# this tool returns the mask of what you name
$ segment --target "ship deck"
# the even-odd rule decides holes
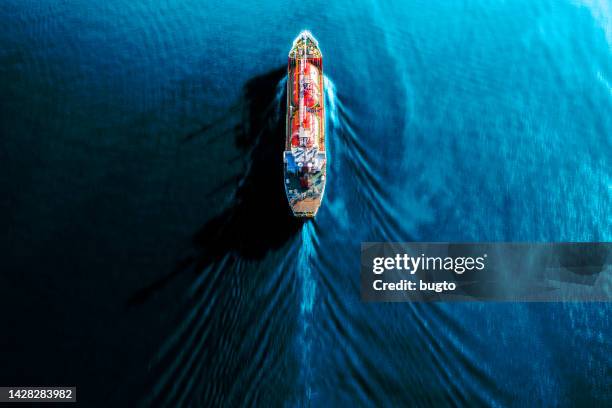
[[[294,214],[307,216],[316,214],[317,211],[320,205],[325,185],[325,176],[322,171],[317,173],[313,174],[311,186],[307,188],[301,187],[298,176],[286,175],[285,186],[290,206]]]
[[[304,32],[297,37],[289,54],[287,90],[287,111],[285,155],[289,154],[292,162],[292,171],[288,171],[289,163],[285,157],[285,188],[289,204],[295,216],[306,217],[314,217],[320,206],[325,186],[326,171],[325,142],[324,83],[322,68],[322,55],[314,38],[310,33]],[[301,122],[308,115],[316,116],[315,126],[305,129],[313,129],[314,143],[305,145],[292,140],[292,135],[298,128],[301,136],[303,131]],[[305,98],[314,94],[314,99],[309,99],[309,105],[305,108]],[[307,164],[313,168],[305,173],[302,166]],[[307,84],[302,88],[302,79],[305,75]],[[306,178],[308,183],[302,183],[302,178]],[[299,113],[299,122],[296,121]]]

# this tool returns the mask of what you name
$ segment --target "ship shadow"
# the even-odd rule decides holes
[[[299,232],[304,222],[291,214],[284,189],[282,152],[285,144],[285,111],[286,89],[282,90],[283,94],[279,97],[280,82],[286,74],[286,68],[282,67],[248,80],[243,87],[242,100],[231,109],[236,112],[236,106],[241,106],[242,118],[239,125],[232,129],[235,146],[247,163],[245,173],[228,181],[236,184],[230,206],[204,224],[193,234],[190,251],[178,263],[174,270],[133,294],[128,300],[128,306],[144,303],[152,295],[165,287],[177,276],[188,270],[203,274],[207,267],[219,262],[230,254],[237,258],[252,260],[261,259],[270,251],[281,247]],[[212,122],[182,138],[184,143],[203,137],[208,137],[217,124]],[[227,183],[221,182],[219,189],[223,189]]]
[[[260,259],[271,250],[279,248],[298,232],[303,222],[293,216],[289,209],[283,183],[283,165],[282,154],[285,143],[284,97],[278,98],[277,92],[280,81],[286,74],[286,68],[280,68],[253,78],[244,85],[244,102],[243,121],[235,130],[235,146],[247,155],[247,171],[239,180],[233,199],[233,204],[198,230],[193,238],[194,244],[201,249],[204,263],[221,258],[229,252],[246,259]]]

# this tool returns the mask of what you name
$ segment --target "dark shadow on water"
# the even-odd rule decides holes
[[[211,219],[194,234],[192,251],[173,271],[135,293],[128,301],[129,306],[143,303],[152,295],[166,286],[173,278],[187,270],[199,272],[230,254],[246,259],[260,259],[271,250],[279,248],[300,230],[304,222],[291,216],[284,191],[282,154],[285,137],[284,105],[286,93],[279,99],[277,94],[279,83],[286,74],[284,67],[250,79],[243,87],[243,100],[230,110],[228,115],[241,113],[236,106],[243,106],[241,124],[232,129],[235,145],[243,154],[247,163],[246,172],[236,180],[229,180],[237,183],[231,206]],[[204,126],[184,137],[183,141],[187,143],[194,138],[205,137],[215,129],[221,119]],[[222,181],[217,189],[225,187]]]
[[[177,299],[176,324],[152,359],[148,382],[140,406],[236,406],[252,399],[265,406],[279,405],[279,398],[292,394],[294,382],[286,379],[296,377],[298,360],[292,359],[292,342],[275,340],[292,338],[297,329],[297,320],[285,317],[298,315],[299,304],[292,301],[291,291],[296,287],[290,275],[277,272],[275,259],[267,265],[241,261],[261,260],[269,253],[284,246],[299,232],[303,223],[291,215],[284,191],[282,154],[285,139],[284,96],[278,94],[280,82],[287,72],[282,68],[251,79],[244,85],[242,101],[238,104],[243,107],[241,124],[231,129],[223,129],[224,125],[206,126],[182,139],[184,143],[203,137],[209,140],[224,132],[232,132],[233,142],[246,164],[245,171],[236,179],[214,181],[211,191],[217,191],[227,185],[235,187],[231,204],[194,233],[190,254],[182,259],[173,271],[135,293],[128,301],[128,306],[141,305],[160,291],[171,291],[170,298]],[[261,383],[268,387],[268,391],[259,392]],[[286,296],[277,296],[282,287]]]

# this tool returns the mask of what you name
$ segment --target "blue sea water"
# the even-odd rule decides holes
[[[6,0],[0,4],[0,171],[3,261],[0,276],[0,307],[4,315],[0,337],[0,385],[78,385],[79,401],[87,406],[205,406],[216,405],[329,406],[484,405],[609,406],[612,399],[610,307],[608,303],[528,304],[365,304],[359,298],[359,250],[361,241],[611,241],[612,235],[612,7],[608,1],[314,1],[46,1]],[[306,27],[318,38],[324,57],[329,163],[325,200],[315,221],[301,224],[287,216],[279,170],[283,139],[286,57],[293,38]]]

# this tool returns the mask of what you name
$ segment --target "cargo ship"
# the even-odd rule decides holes
[[[322,68],[322,55],[317,41],[309,31],[302,31],[294,41],[288,59],[287,101],[286,122],[286,141],[284,155],[284,183],[289,205],[294,216],[311,218],[315,216],[320,206],[324,194],[326,174],[325,123],[324,98],[324,84]]]

